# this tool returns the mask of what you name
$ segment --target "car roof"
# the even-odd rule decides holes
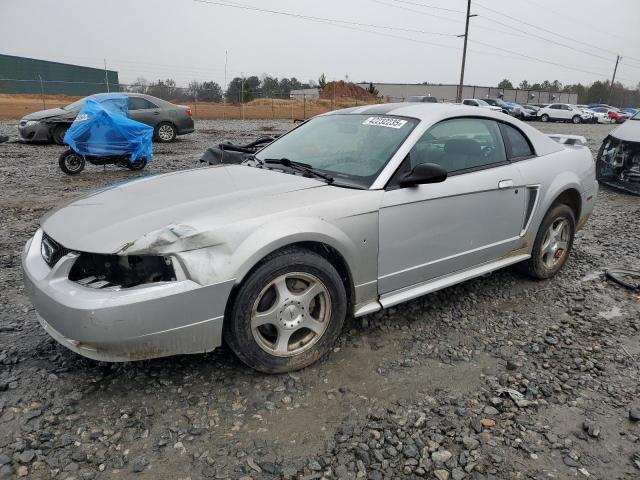
[[[510,124],[520,130],[527,135],[533,144],[538,155],[543,155],[555,152],[563,149],[560,145],[535,128],[513,117],[497,111],[459,104],[447,103],[386,103],[347,108],[325,113],[320,116],[357,114],[368,115],[391,115],[417,119],[430,125],[449,119],[459,117],[467,117],[484,118]]]
[[[387,103],[361,106],[342,109],[329,112],[323,115],[346,114],[387,115],[401,116],[413,118],[423,121],[429,121],[436,122],[452,116],[486,116],[492,118],[504,119],[502,115],[500,116],[490,110],[480,110],[475,107],[468,106],[460,104],[446,103]]]
[[[147,94],[128,92],[117,92],[109,93],[103,92],[105,93],[99,93],[90,95],[90,96],[86,98],[89,98],[118,95],[124,95],[130,97],[135,97],[144,98],[148,100],[153,101],[157,103],[172,105],[171,103],[165,100]]]

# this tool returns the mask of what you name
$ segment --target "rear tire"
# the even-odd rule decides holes
[[[144,169],[146,167],[147,161],[146,159],[139,159],[133,162],[128,162],[128,168],[133,171],[136,171]]]
[[[177,135],[177,130],[175,126],[171,123],[167,122],[161,122],[156,126],[154,134],[155,139],[160,142],[164,143],[168,143],[172,142],[176,139]]]
[[[540,119],[541,119],[541,121],[545,123],[548,122],[549,122],[550,118],[549,115],[545,114],[543,114]]]
[[[60,155],[59,160],[59,165],[61,169],[65,174],[70,175],[77,175],[84,169],[85,165],[85,160],[83,156],[78,154],[73,149],[68,149]]]
[[[69,127],[68,125],[57,125],[53,128],[52,135],[52,139],[55,144],[60,145],[64,145],[64,137]]]
[[[267,373],[280,373],[301,369],[317,361],[331,348],[341,331],[347,312],[347,296],[341,277],[333,265],[323,257],[312,251],[300,248],[289,248],[269,255],[241,285],[227,313],[223,329],[225,340],[241,361],[253,369]]]
[[[572,209],[567,204],[559,204],[551,208],[545,216],[539,228],[533,247],[530,259],[519,264],[518,268],[529,276],[538,279],[547,279],[553,277],[564,265],[570,254],[574,239],[575,231],[575,217]]]

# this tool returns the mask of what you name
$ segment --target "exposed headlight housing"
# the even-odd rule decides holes
[[[121,289],[134,287],[140,285],[159,282],[176,281],[176,275],[170,257],[151,255],[140,256],[136,255],[125,256],[87,253],[81,253],[69,273],[69,279],[85,286],[98,289],[107,288]]]
[[[36,125],[40,123],[39,121],[35,120],[30,120],[26,122],[25,126],[27,127]]]

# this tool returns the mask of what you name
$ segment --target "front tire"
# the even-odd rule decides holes
[[[280,373],[301,369],[317,361],[331,348],[341,331],[347,312],[347,297],[344,283],[334,266],[322,256],[309,250],[298,248],[291,248],[271,254],[262,263],[243,283],[239,289],[224,324],[224,339],[241,361],[252,368],[265,373]]]
[[[164,143],[168,143],[172,142],[176,139],[177,135],[177,131],[176,127],[172,124],[168,122],[161,122],[156,126],[155,131],[155,138],[160,142]]]
[[[77,153],[73,149],[68,149],[60,155],[59,160],[59,165],[61,169],[65,174],[70,175],[77,175],[84,169],[85,165],[85,160],[83,156]]]
[[[573,124],[580,124],[582,120],[580,116],[579,115],[575,115],[572,119]]]
[[[68,125],[57,125],[53,128],[52,135],[52,139],[55,144],[60,145],[64,145],[64,137],[69,127]]]
[[[549,115],[545,114],[544,114],[541,117],[541,121],[544,123],[550,122],[548,121],[550,120]]]
[[[561,204],[553,207],[546,214],[539,228],[532,250],[531,258],[519,265],[523,272],[536,279],[547,279],[553,277],[565,264],[570,254],[574,239],[575,231],[575,217],[573,211],[568,205]]]

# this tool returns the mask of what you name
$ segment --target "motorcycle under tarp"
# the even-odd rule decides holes
[[[82,108],[73,123],[64,136],[64,143],[71,148],[62,154],[59,162],[62,170],[71,175],[79,173],[84,167],[85,160],[98,165],[113,164],[135,170],[142,168],[152,159],[153,153],[152,145],[153,133],[153,128],[145,124],[133,120],[128,117],[128,97],[123,94],[113,94],[86,99]]]

